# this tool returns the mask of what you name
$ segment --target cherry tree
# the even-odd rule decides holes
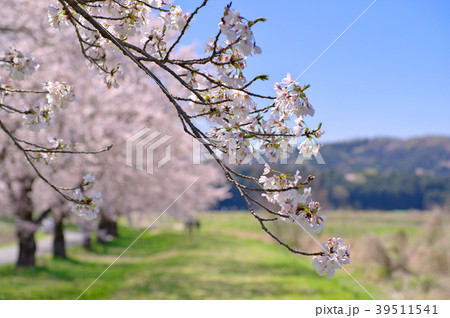
[[[26,125],[35,130],[51,129],[55,134],[72,138],[86,147],[98,148],[98,145],[116,145],[106,153],[75,151],[78,146],[52,136],[49,142],[64,149],[48,149],[35,158],[30,156],[29,165],[24,160],[20,160],[21,151],[17,151],[17,145],[4,143],[8,146],[3,148],[3,163],[8,167],[0,177],[11,189],[8,199],[12,205],[17,204],[16,215],[28,214],[16,220],[18,236],[27,236],[27,262],[18,261],[18,265],[34,265],[34,234],[41,220],[52,211],[55,221],[55,254],[65,256],[62,220],[68,214],[67,205],[62,204],[61,197],[62,189],[53,185],[40,171],[43,166],[45,173],[59,182],[81,185],[74,190],[73,210],[88,220],[79,220],[88,241],[93,219],[100,213],[99,228],[109,234],[118,234],[114,230],[118,216],[135,211],[161,210],[168,206],[172,200],[198,176],[203,180],[196,189],[196,193],[187,192],[182,203],[176,202],[169,213],[178,218],[188,218],[199,209],[207,208],[227,195],[227,187],[223,186],[224,179],[218,172],[217,167],[209,165],[191,166],[191,140],[171,118],[177,113],[171,115],[161,101],[161,93],[149,82],[139,77],[139,72],[131,68],[126,73],[127,86],[112,90],[98,85],[95,77],[85,73],[85,68],[66,69],[60,66],[73,64],[84,65],[84,59],[78,52],[78,48],[68,34],[70,30],[59,32],[47,31],[45,14],[37,15],[41,20],[34,18],[37,12],[46,12],[47,6],[42,2],[20,0],[5,6],[3,22],[16,28],[1,28],[0,37],[32,50],[38,56],[46,57],[41,69],[46,76],[62,78],[67,82],[75,83],[76,89],[84,93],[78,95],[77,105],[84,105],[77,108],[77,114],[62,111],[53,119],[48,116],[54,114],[53,109],[29,123],[22,124],[23,118],[15,119],[14,123],[24,140],[40,140],[33,132],[27,132]],[[125,141],[135,129],[147,125],[170,134],[178,140],[180,145],[172,155],[171,168],[164,172],[164,176],[156,175],[152,177],[124,165],[124,155]],[[7,85],[1,87],[6,97],[14,97],[23,105],[34,102],[34,95],[29,98],[27,94],[43,95],[53,102],[66,103],[59,95],[52,95],[48,82],[42,91],[15,91]],[[99,195],[93,196],[91,201],[84,202],[86,195],[96,180],[102,190],[103,205],[98,209]],[[69,91],[67,101],[73,101],[73,86],[64,87],[58,82],[60,91]],[[85,153],[83,157],[75,156],[58,162],[57,157],[73,153]],[[184,57],[194,55],[189,47],[180,53]],[[45,211],[34,221],[31,213],[36,210]],[[41,182],[51,186],[52,192],[35,181],[42,175]],[[21,72],[21,67],[7,68],[8,72]],[[13,195],[13,185],[20,188],[18,196]],[[27,84],[37,86],[39,82],[28,79]],[[87,203],[93,207],[84,210],[82,203]],[[20,21],[12,20],[20,10]],[[37,68],[29,56],[30,68]],[[4,133],[0,138],[8,139],[9,135]],[[125,61],[121,69],[128,69]],[[97,175],[97,181],[89,171]],[[20,30],[29,30],[24,35]],[[203,195],[197,196],[199,189]],[[2,107],[10,107],[5,103]],[[38,114],[44,113],[39,109]]]
[[[31,88],[23,88],[18,82],[33,74],[37,70],[38,66],[31,55],[26,54],[13,47],[3,51],[0,55],[0,66],[3,72],[2,77],[7,80],[0,86],[0,108],[3,114],[0,121],[1,137],[2,168],[0,175],[3,182],[8,190],[8,196],[13,206],[17,237],[19,242],[19,251],[18,266],[34,266],[34,257],[35,247],[34,233],[42,220],[50,211],[45,211],[36,218],[33,217],[33,203],[30,195],[35,181],[38,177],[66,200],[70,201],[73,209],[87,215],[95,215],[101,200],[100,194],[80,194],[80,189],[86,185],[81,184],[65,187],[57,185],[42,172],[42,167],[61,157],[72,154],[95,153],[78,151],[71,142],[51,136],[45,144],[41,135],[34,136],[40,129],[53,125],[56,114],[64,109],[74,98],[72,87],[62,82],[45,82],[41,89]],[[26,166],[20,166],[19,162],[27,162]],[[32,84],[30,80],[26,84]]]
[[[32,216],[33,206],[30,194],[32,190],[34,181],[39,178],[65,199],[72,202],[73,209],[88,215],[95,215],[101,200],[100,194],[86,194],[81,193],[82,184],[69,187],[63,187],[56,185],[41,171],[40,166],[49,164],[58,158],[65,155],[84,153],[77,150],[71,142],[53,137],[48,138],[49,146],[39,141],[28,133],[23,132],[24,128],[37,132],[42,128],[53,124],[53,117],[54,113],[64,109],[73,98],[71,87],[59,82],[46,82],[42,90],[15,88],[12,81],[8,81],[6,85],[2,85],[1,90],[0,108],[4,113],[0,122],[0,127],[3,132],[2,137],[2,164],[4,168],[1,172],[2,179],[9,191],[10,198],[16,203],[15,210],[15,216],[20,249],[18,265],[34,266],[34,253],[35,249],[34,234],[37,224],[42,220],[43,214],[34,221]],[[2,52],[0,60],[6,68],[7,76],[13,80],[22,80],[37,68],[31,57],[26,55],[14,48]],[[14,103],[28,103],[36,105],[22,110]],[[18,162],[28,162],[29,166],[22,169],[13,166]],[[42,94],[47,101],[46,105],[37,101]],[[72,196],[68,193],[73,192]]]
[[[29,28],[26,23],[34,13],[32,6],[21,1],[2,3],[0,35],[3,42],[12,46],[2,48],[0,55],[0,83],[1,135],[2,168],[0,175],[2,182],[8,191],[2,194],[13,212],[19,246],[18,266],[34,266],[36,245],[34,235],[42,220],[52,211],[47,206],[37,217],[33,215],[38,208],[31,196],[38,178],[64,200],[70,202],[73,210],[90,218],[96,215],[101,198],[100,193],[89,193],[88,189],[93,187],[93,182],[83,183],[81,178],[75,182],[67,182],[73,186],[66,187],[58,186],[62,180],[53,179],[48,168],[53,163],[75,154],[93,154],[98,152],[80,151],[77,144],[60,137],[58,126],[61,115],[75,99],[73,86],[62,80],[54,80],[62,74],[50,71],[58,69],[56,55],[42,54],[48,61],[54,62],[54,66],[40,65],[31,53],[21,51],[37,48],[45,48],[52,39],[44,32],[37,34],[36,30],[43,30],[44,21],[33,28]],[[23,14],[11,14],[13,9]],[[14,46],[19,45],[22,50]]]
[[[268,79],[267,75],[259,75],[252,79],[245,78],[245,69],[251,55],[263,53],[256,44],[253,29],[255,25],[264,22],[265,18],[247,19],[229,5],[225,7],[223,15],[218,24],[218,28],[205,45],[205,56],[198,58],[178,58],[174,53],[193,20],[200,10],[207,5],[208,0],[204,1],[190,13],[182,10],[181,6],[158,0],[141,1],[135,0],[60,0],[49,8],[49,23],[56,28],[71,26],[79,43],[82,54],[93,68],[102,76],[109,87],[118,85],[121,68],[116,58],[120,52],[125,60],[129,61],[156,83],[176,111],[186,133],[200,141],[222,170],[226,179],[236,187],[248,206],[250,212],[269,236],[293,253],[313,257],[313,263],[318,273],[332,277],[336,269],[349,262],[349,247],[342,244],[342,238],[332,238],[323,244],[321,251],[311,253],[294,249],[280,239],[267,227],[267,223],[281,220],[300,225],[307,233],[318,233],[323,230],[325,217],[320,214],[320,203],[311,200],[311,192],[308,185],[315,177],[302,178],[298,172],[294,175],[272,169],[267,164],[261,176],[242,175],[232,168],[234,163],[241,164],[248,162],[248,158],[262,154],[271,162],[286,158],[294,150],[297,138],[305,138],[298,146],[299,151],[308,158],[319,150],[318,140],[323,133],[320,126],[313,129],[307,126],[305,119],[314,115],[314,110],[306,95],[307,85],[301,85],[288,74],[280,83],[275,82],[273,94],[262,94],[251,90],[255,82]],[[162,76],[172,77],[183,89],[171,89]],[[201,117],[212,125],[209,130],[204,130],[198,122]],[[263,195],[277,209],[262,203],[255,196]],[[252,180],[255,186],[245,186],[241,180]],[[262,209],[272,217],[265,217],[254,208]],[[172,32],[178,33],[174,39],[167,35]],[[142,36],[140,41],[134,40],[139,32]]]

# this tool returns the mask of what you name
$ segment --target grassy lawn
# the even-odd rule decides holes
[[[319,237],[327,237],[330,235],[355,238],[359,238],[369,233],[376,235],[392,234],[400,230],[405,232],[408,236],[414,236],[419,233],[427,219],[427,214],[423,213],[395,212],[366,211],[362,212],[346,211],[344,210],[335,212],[333,211],[323,213],[326,217],[326,229]],[[201,214],[203,222],[210,228],[214,228],[215,230],[228,232],[231,230],[238,232],[259,234],[264,237],[268,237],[261,230],[257,222],[253,219],[248,217],[248,213],[205,213]],[[282,221],[275,225],[276,228],[281,222],[283,230],[286,230]],[[446,221],[450,222],[450,216],[446,216]],[[296,227],[292,227],[297,233],[299,229]]]
[[[199,216],[203,224],[200,231],[190,235],[182,231],[167,229],[152,229],[144,235],[83,295],[82,299],[368,299],[369,297],[345,272],[339,271],[334,279],[328,279],[317,275],[312,267],[310,258],[299,257],[288,252],[282,247],[271,243],[248,214],[240,213],[204,213]],[[39,258],[37,269],[17,270],[11,265],[0,267],[0,299],[76,299],[136,237],[140,233],[121,226],[121,237],[105,246],[95,245],[92,251],[87,252],[80,248],[75,248],[70,251],[70,260],[54,260],[49,257]],[[386,298],[381,289],[362,281],[367,289],[377,298]]]
[[[326,233],[335,233],[335,235],[346,237],[359,238],[369,233],[379,236],[394,233],[400,231],[404,231],[409,237],[413,237],[420,233],[427,217],[424,213],[396,212],[382,212],[378,211],[368,212],[338,211],[340,212],[330,212],[326,213],[328,226],[326,228]]]

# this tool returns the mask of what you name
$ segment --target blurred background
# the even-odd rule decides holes
[[[248,77],[266,73],[271,80],[257,84],[256,91],[272,93],[273,82],[282,80],[288,71],[302,84],[312,84],[307,94],[317,113],[310,123],[313,129],[322,121],[325,132],[319,156],[297,162],[298,154],[294,152],[288,165],[272,167],[317,177],[312,184],[313,199],[321,202],[323,214],[327,216],[325,230],[313,239],[293,224],[273,223],[270,229],[294,247],[310,251],[320,250],[318,244],[333,236],[342,236],[345,244],[351,244],[351,264],[346,267],[352,277],[341,269],[332,280],[316,275],[310,258],[298,257],[272,241],[249,213],[236,190],[228,186],[213,162],[192,166],[192,142],[173,119],[176,115],[156,87],[123,61],[124,75],[117,90],[107,90],[100,78],[88,71],[71,29],[53,30],[48,27],[47,14],[48,1],[0,0],[0,49],[13,45],[22,50],[32,52],[41,65],[40,76],[25,84],[39,88],[43,79],[68,81],[75,86],[79,100],[60,116],[65,124],[55,128],[55,134],[78,142],[88,150],[114,144],[112,152],[96,156],[69,159],[44,172],[50,177],[73,184],[89,171],[95,173],[104,200],[98,221],[86,222],[74,215],[36,176],[6,137],[0,135],[0,299],[75,299],[136,239],[148,225],[154,225],[81,297],[87,299],[372,299],[450,299],[450,254],[448,250],[450,217],[450,45],[447,40],[450,29],[450,3],[446,1],[334,1],[288,1],[274,5],[272,1],[235,0],[232,5],[250,20],[262,16],[268,21],[254,28],[256,40],[264,54],[249,58]],[[128,138],[146,126],[172,136],[172,160],[153,175],[125,166],[125,145]],[[214,32],[227,1],[211,1],[195,19],[177,54],[181,57],[203,55],[203,45]],[[35,266],[15,267],[20,240],[37,243]],[[32,136],[19,125],[21,118],[1,118],[20,135],[45,143],[47,136]],[[264,168],[256,163],[237,168],[240,172],[259,176]],[[191,13],[199,1],[185,0],[181,5]],[[161,213],[187,187],[186,193],[161,217]],[[27,219],[17,216],[25,201],[29,209]],[[20,105],[36,102],[16,96]]]

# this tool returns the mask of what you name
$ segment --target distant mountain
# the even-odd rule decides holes
[[[298,155],[291,156],[290,164],[286,166],[272,165],[277,170],[293,172],[300,170],[302,176],[314,175],[318,178],[312,183],[313,193],[313,199],[321,202],[326,208],[379,209],[383,210],[404,209],[428,209],[436,207],[443,207],[450,208],[450,137],[425,137],[409,139],[380,138],[355,140],[325,144],[319,152],[326,164],[318,164],[318,160],[304,160],[301,165],[293,164]],[[245,204],[238,195],[237,191],[233,191],[234,197],[221,203],[221,208],[245,208]],[[257,175],[261,174],[262,169],[261,165],[239,166],[238,171]]]
[[[450,176],[450,137],[430,137],[432,136],[403,140],[405,139],[382,138],[356,140],[336,143],[326,144],[320,151],[326,163],[324,169],[334,169],[346,173],[368,169],[375,169],[378,173],[399,172],[405,172],[425,175],[440,176],[445,175]]]

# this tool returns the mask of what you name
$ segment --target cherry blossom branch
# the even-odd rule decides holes
[[[175,107],[183,121],[190,128],[191,132],[197,139],[202,140],[205,136],[191,121],[189,117],[176,101],[163,84],[146,66],[129,51],[126,48],[123,42],[114,36],[92,17],[88,14],[72,0],[59,0],[65,2],[76,12],[85,18],[101,35],[109,40],[121,50],[124,55],[129,57],[133,62],[155,81],[169,100]],[[225,166],[212,149],[209,144],[203,143],[204,146],[210,154],[223,170],[226,178],[237,187],[242,196],[245,200],[250,210],[260,223],[263,229],[278,242],[288,248],[289,250],[302,255],[311,255],[308,253],[297,251],[291,248],[286,244],[282,242],[266,228],[262,219],[255,214],[252,205],[246,197],[245,189],[250,189],[234,180]],[[192,92],[201,100],[205,102],[202,96],[198,93],[172,70],[168,68],[156,59],[154,62],[173,76],[185,87]],[[315,255],[322,255],[316,253]]]
[[[262,53],[255,41],[251,27],[265,19],[248,20],[242,17],[239,11],[231,9],[231,4],[225,7],[216,36],[208,41],[205,47],[206,58],[194,59],[169,59],[170,55],[179,44],[193,18],[206,4],[207,0],[197,7],[192,15],[183,12],[179,6],[170,4],[168,11],[160,11],[159,17],[163,23],[163,27],[152,27],[151,33],[147,33],[141,41],[142,48],[132,43],[130,35],[145,24],[141,0],[126,8],[134,11],[133,18],[119,25],[105,16],[91,15],[88,9],[75,0],[59,0],[75,30],[84,54],[104,76],[108,87],[113,86],[116,67],[111,69],[107,65],[107,52],[112,45],[154,81],[175,109],[185,132],[200,141],[211,156],[222,169],[226,179],[236,187],[253,215],[266,233],[293,253],[314,257],[314,265],[319,274],[334,275],[334,269],[349,262],[348,247],[341,244],[341,239],[330,239],[321,252],[311,253],[295,250],[281,240],[266,227],[265,222],[272,222],[279,219],[287,221],[293,220],[310,233],[319,233],[324,227],[323,222],[325,218],[318,214],[320,204],[311,200],[307,203],[311,195],[311,188],[306,187],[315,177],[310,176],[302,182],[298,172],[293,176],[272,170],[267,164],[260,179],[238,173],[224,163],[235,154],[238,158],[237,164],[241,164],[259,148],[271,161],[275,161],[293,151],[292,141],[299,136],[307,137],[297,148],[306,157],[316,155],[320,145],[316,141],[322,134],[321,125],[315,130],[308,129],[303,117],[314,115],[314,110],[304,92],[309,86],[300,86],[289,74],[279,83],[274,83],[275,96],[265,95],[247,90],[258,80],[267,80],[267,76],[260,75],[247,82],[244,73],[249,55]],[[191,95],[187,98],[172,94],[163,83],[160,76],[150,69],[149,65],[154,65],[179,83]],[[269,202],[279,207],[281,211],[275,212],[251,197],[248,193],[261,193]],[[194,122],[197,117],[207,117],[215,126],[208,132],[202,131]],[[167,48],[166,29],[179,32],[173,44]],[[276,217],[272,218],[263,218],[254,211],[254,203]],[[260,189],[237,182],[236,178],[251,180],[258,183]],[[268,99],[274,102],[269,105],[259,109],[254,99]],[[113,0],[108,3],[115,3],[120,17],[122,2]],[[178,102],[187,102],[193,111],[186,111]],[[164,2],[153,2],[159,8],[164,6]],[[250,140],[257,140],[257,148],[250,144]],[[110,15],[114,6],[108,6]],[[103,3],[98,0],[99,11]],[[91,35],[84,32],[95,30]],[[113,25],[105,24],[108,19]],[[222,152],[221,157],[217,154],[217,150]],[[174,71],[175,65],[181,69]],[[290,120],[296,121],[293,127]]]
[[[164,59],[165,60],[167,61],[170,54],[173,50],[178,44],[184,35],[191,22],[194,17],[199,11],[202,8],[207,5],[208,0],[204,0],[202,4],[196,8],[194,12],[189,16],[184,26],[179,35],[175,41],[168,50]]]
[[[48,92],[49,91],[37,90],[29,90],[15,89],[7,87],[1,87],[0,85],[0,91],[4,91],[12,93],[25,93],[42,94],[47,94]]]

